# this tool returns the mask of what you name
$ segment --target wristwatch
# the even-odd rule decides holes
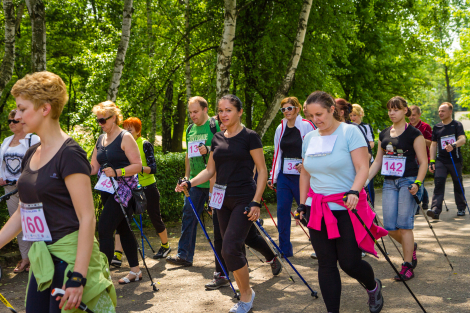
[[[452,149],[454,149],[458,148],[457,147],[456,143],[455,142],[450,145],[454,148]]]

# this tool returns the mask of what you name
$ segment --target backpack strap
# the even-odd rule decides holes
[[[210,129],[213,134],[215,134],[217,132],[216,121],[212,116],[210,119]]]

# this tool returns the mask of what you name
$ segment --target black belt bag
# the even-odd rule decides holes
[[[135,214],[139,215],[145,212],[147,208],[147,200],[144,191],[143,187],[139,184],[133,189],[130,188],[130,187],[125,180],[124,178],[123,180],[124,182],[131,190],[134,200],[135,200],[134,213]]]

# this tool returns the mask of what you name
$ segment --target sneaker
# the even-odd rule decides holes
[[[313,259],[318,259],[315,252],[311,254],[310,257]]]
[[[171,247],[165,248],[162,246],[161,246],[158,252],[153,257],[153,259],[157,259],[166,258],[168,254],[171,250]]]
[[[229,281],[225,276],[221,276],[221,273],[217,272],[214,272],[213,280],[209,283],[205,285],[205,288],[208,289],[213,290],[218,289],[222,287],[226,287],[230,285]]]
[[[415,269],[417,265],[417,258],[416,254],[417,248],[417,244],[415,241],[414,245],[414,249],[412,257],[412,268]]]
[[[280,262],[276,256],[275,258],[270,261],[266,262],[266,263],[270,264],[272,270],[272,274],[275,276],[279,275],[280,274],[282,270],[282,266]]]
[[[122,259],[121,261],[122,256],[122,252],[116,250],[114,255],[111,261],[111,265],[115,267],[120,268],[122,264]]]
[[[458,216],[465,216],[465,209],[463,210],[458,210],[457,215]]]
[[[439,219],[439,215],[441,214],[434,212],[433,210],[429,210],[426,212],[427,216],[432,217],[434,219]]]
[[[368,304],[369,306],[369,311],[372,313],[378,313],[382,310],[384,303],[382,295],[382,285],[380,280],[376,278],[375,280],[377,285],[376,286],[375,290],[371,291],[367,291],[369,298]]]
[[[254,290],[250,290],[252,291],[252,295],[251,300],[250,302],[244,302],[240,300],[237,304],[235,304],[229,312],[232,313],[247,313],[252,309],[255,296],[255,294]]]
[[[176,265],[186,267],[190,267],[192,266],[192,262],[190,262],[179,257],[180,256],[174,257],[169,256],[169,257],[166,258],[166,262],[172,264],[172,265]]]
[[[402,264],[402,268],[400,272],[401,273],[399,273],[403,280],[406,281],[411,279],[415,276],[414,275],[412,264],[408,263],[409,262],[405,262]],[[393,278],[397,281],[399,281],[401,280],[399,276],[398,275]]]

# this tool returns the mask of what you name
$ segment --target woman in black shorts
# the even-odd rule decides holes
[[[232,271],[240,291],[240,300],[229,312],[245,313],[252,309],[255,292],[250,288],[249,275],[244,248],[246,238],[254,221],[260,217],[260,200],[265,188],[264,183],[267,179],[267,172],[261,140],[257,133],[242,126],[240,119],[243,113],[242,104],[239,98],[233,95],[226,95],[219,100],[218,107],[219,118],[228,129],[224,132],[218,132],[213,137],[210,156],[206,169],[190,181],[184,182],[176,186],[176,192],[182,192],[185,187],[189,188],[193,185],[198,185],[209,180],[217,171],[216,183],[214,187],[212,197],[217,193],[221,200],[221,206],[217,214],[223,239],[222,254],[227,266],[228,271]],[[258,172],[257,184],[253,178],[253,169],[256,164]],[[244,212],[246,207],[251,208],[249,213]]]
[[[131,134],[119,127],[123,119],[119,109],[112,101],[106,101],[95,106],[93,110],[99,124],[105,133],[99,137],[93,153],[91,163],[91,175],[98,175],[98,182],[94,188],[101,191],[101,198],[104,207],[100,217],[98,230],[101,250],[107,257],[110,265],[114,254],[114,240],[113,236],[115,230],[119,231],[122,246],[128,260],[131,270],[127,276],[119,280],[120,285],[141,280],[142,276],[139,266],[138,258],[137,243],[119,204],[121,202],[128,216],[133,214],[134,201],[131,190],[137,186],[138,182],[137,173],[142,171],[142,162],[137,144]],[[110,179],[118,184],[116,194],[111,184]]]
[[[101,256],[94,234],[96,221],[90,179],[90,168],[85,151],[60,128],[59,117],[68,98],[65,84],[60,77],[52,73],[44,71],[25,76],[15,84],[11,92],[16,99],[17,107],[16,120],[20,121],[27,133],[38,133],[41,142],[31,146],[24,156],[22,163],[22,173],[18,181],[20,209],[15,212],[0,232],[0,248],[11,240],[22,230],[26,241],[34,241],[29,252],[31,266],[26,299],[26,312],[45,313],[60,313],[61,309],[70,310],[78,307],[82,300],[93,312],[115,312],[116,294],[105,265],[106,261]],[[57,297],[52,297],[50,291],[55,288],[65,288],[65,294],[59,304]]]

